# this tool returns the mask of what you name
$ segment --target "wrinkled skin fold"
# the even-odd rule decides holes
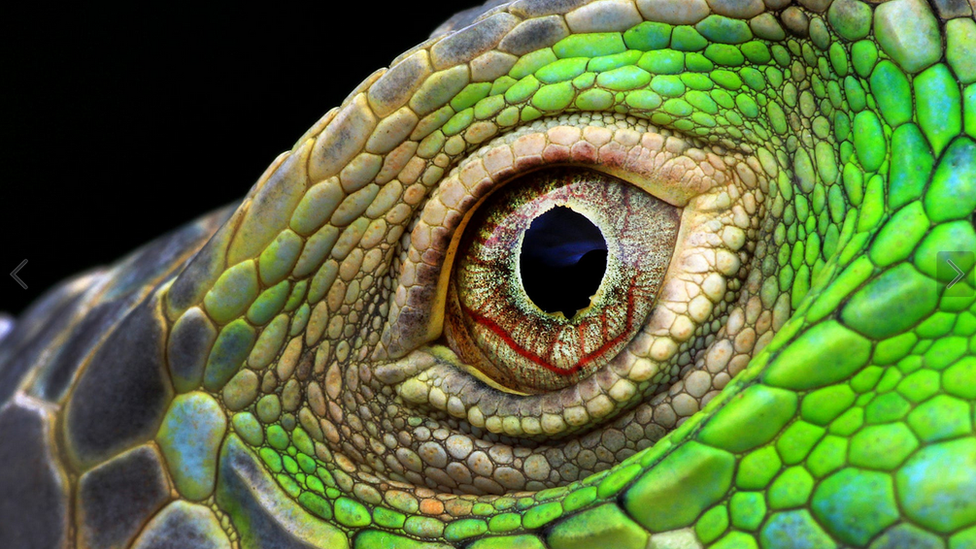
[[[524,0],[469,9],[442,25],[432,38],[373,74],[272,164],[242,201],[152,242],[116,264],[64,281],[0,333],[0,547],[437,547],[490,548],[976,547],[976,285],[973,269],[976,240],[976,8],[965,0],[743,0]],[[608,252],[600,286],[573,318],[541,310],[521,286],[517,251],[530,221],[553,207],[569,208],[593,222]]]

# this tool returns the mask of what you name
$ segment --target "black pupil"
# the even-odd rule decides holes
[[[599,287],[606,269],[607,255],[607,245],[600,231],[589,219],[567,207],[557,206],[534,219],[524,236],[520,254],[520,273],[526,294],[539,308],[548,313],[562,312],[566,318],[572,318],[578,310],[586,308]]]

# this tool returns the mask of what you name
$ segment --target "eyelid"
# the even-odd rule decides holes
[[[659,406],[651,399],[664,398],[695,352],[705,349],[709,337],[719,333],[746,280],[742,265],[751,259],[770,184],[756,156],[713,144],[694,148],[694,138],[680,138],[643,120],[617,115],[580,113],[541,120],[497,138],[455,162],[457,167],[429,194],[402,240],[393,268],[393,301],[381,339],[382,355],[372,355],[390,373],[387,384],[408,406],[453,417],[488,436],[508,436],[548,444],[603,425],[638,406]],[[660,180],[675,181],[688,188],[673,252],[653,308],[638,332],[611,361],[572,385],[522,396],[497,389],[473,376],[457,349],[441,347],[445,333],[420,331],[432,316],[446,309],[433,309],[442,268],[455,269],[446,259],[452,243],[465,216],[489,193],[536,169],[563,166],[606,172],[595,160],[611,158],[610,167],[645,165],[633,170],[643,174],[660,172]],[[551,138],[553,130],[571,125],[582,135],[606,124],[611,132],[600,148],[575,147]],[[632,173],[626,171],[622,182],[639,188]],[[653,154],[642,145],[649,142],[662,144]],[[544,147],[528,147],[540,136]],[[651,142],[644,139],[646,133],[657,134]]]
[[[700,168],[710,154],[694,148],[684,139],[658,130],[644,120],[635,120],[633,125],[640,129],[589,125],[582,127],[562,124],[547,128],[535,125],[498,137],[469,155],[439,184],[423,207],[412,231],[386,326],[374,359],[393,359],[439,337],[442,332],[448,283],[460,235],[470,216],[487,196],[511,180],[534,170],[562,165],[571,165],[606,173],[623,180],[674,206],[684,207],[696,197],[711,190],[715,183]]]

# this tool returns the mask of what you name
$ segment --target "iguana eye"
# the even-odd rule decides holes
[[[506,390],[523,393],[540,393],[564,388],[581,381],[613,359],[637,333],[651,310],[673,253],[681,210],[634,186],[609,175],[585,169],[556,168],[537,171],[515,179],[490,197],[473,213],[461,239],[448,296],[445,337],[460,358]]]
[[[702,371],[687,384],[694,396],[683,396],[682,374],[695,370],[697,358],[727,322],[735,329],[742,322],[727,317],[744,279],[743,263],[749,260],[764,198],[756,174],[760,162],[739,152],[706,145],[633,117],[582,113],[540,120],[472,148],[439,184],[419,210],[403,238],[389,318],[373,357],[385,363],[377,369],[377,378],[390,385],[405,405],[434,417],[445,417],[486,437],[506,436],[545,445],[607,424],[613,417],[625,422],[659,408],[662,429],[695,411],[728,380]],[[591,274],[576,276],[554,301],[538,291],[537,276],[545,283],[564,277],[559,265],[587,255],[600,259]],[[737,348],[714,354],[714,363],[732,361]],[[751,332],[736,340],[742,350],[756,343]],[[540,253],[551,237],[556,253]],[[665,401],[673,389],[676,405]]]

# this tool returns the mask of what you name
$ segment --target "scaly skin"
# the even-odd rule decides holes
[[[468,548],[671,547],[976,547],[976,324],[972,253],[976,248],[976,24],[965,0],[802,1],[606,0],[592,2],[520,1],[453,21],[437,36],[374,74],[276,161],[235,211],[220,212],[150,245],[119,265],[66,282],[24,315],[0,344],[0,545],[7,547],[464,547]],[[668,232],[674,251],[633,239],[670,259],[657,281],[636,289],[627,285],[652,267],[624,267],[600,292],[622,287],[628,306],[596,311],[605,330],[579,342],[593,358],[568,375],[539,372],[556,348],[575,357],[575,344],[556,346],[518,291],[508,309],[496,304],[508,296],[476,273],[508,268],[465,248],[462,232],[488,243],[492,226],[470,212],[501,207],[480,197],[530,172],[551,178],[555,164],[613,174],[626,184],[592,174],[574,199],[603,230],[609,244],[650,226]],[[679,211],[680,229],[672,229],[633,200],[603,209],[592,199],[623,185],[662,212]],[[502,335],[522,353],[497,345]]]

